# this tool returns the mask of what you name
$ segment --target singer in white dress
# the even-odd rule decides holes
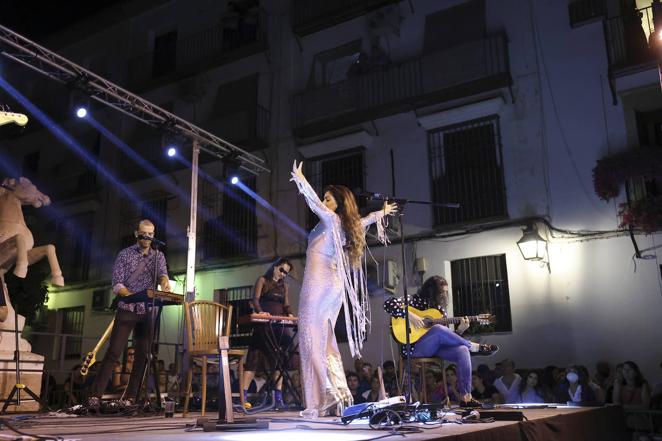
[[[309,233],[305,269],[299,301],[299,342],[302,382],[306,409],[300,414],[307,418],[315,418],[333,411],[340,413],[344,407],[352,404],[352,396],[347,386],[341,357],[334,333],[334,327],[341,307],[344,307],[348,340],[352,357],[360,357],[360,350],[369,325],[367,292],[364,273],[361,263],[365,248],[365,231],[370,224],[377,223],[379,239],[386,243],[382,221],[384,217],[397,211],[397,205],[385,202],[383,209],[361,219],[354,196],[347,187],[336,185],[326,187],[322,201],[304,177],[301,163],[294,162],[291,176],[311,210],[319,217],[320,221]]]

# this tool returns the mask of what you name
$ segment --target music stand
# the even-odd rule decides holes
[[[14,321],[15,349],[14,353],[15,369],[15,382],[10,393],[5,401],[3,406],[0,411],[0,415],[4,415],[7,411],[8,406],[14,401],[17,407],[20,406],[21,402],[20,391],[23,390],[35,400],[40,405],[40,409],[43,408],[50,410],[48,406],[44,404],[38,396],[26,385],[21,382],[19,339],[18,322],[18,314],[16,306],[12,305],[14,312]],[[17,400],[13,400],[15,394]]]

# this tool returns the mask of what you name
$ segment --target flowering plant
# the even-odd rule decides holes
[[[626,182],[631,180],[656,181],[662,182],[662,147],[641,147],[626,150],[600,159],[593,169],[593,180],[595,193],[603,200],[607,200],[617,197],[620,193],[621,186]],[[631,226],[642,230],[648,233],[662,230],[662,196],[650,195],[644,198],[621,204],[619,208],[619,215],[621,219],[621,227]]]

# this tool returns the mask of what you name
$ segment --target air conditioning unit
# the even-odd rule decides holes
[[[92,296],[92,311],[97,312],[109,312],[111,304],[114,298],[111,288],[103,288],[94,290]]]
[[[370,295],[377,295],[385,291],[391,294],[394,294],[399,282],[398,265],[396,261],[388,259],[383,267],[381,263],[368,262],[366,275],[368,287],[368,291]]]

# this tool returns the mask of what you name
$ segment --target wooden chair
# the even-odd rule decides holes
[[[445,407],[450,407],[450,400],[447,386],[444,362],[443,359],[436,357],[420,357],[418,358],[412,357],[411,360],[412,375],[415,375],[416,370],[418,370],[418,376],[420,380],[420,391],[413,390],[411,394],[416,393],[416,395],[423,404],[428,404],[427,390],[425,386],[425,379],[427,370],[430,365],[441,365],[443,386],[446,397],[445,402]],[[406,361],[405,359],[401,359],[399,370],[402,387],[403,391],[406,386],[404,372]],[[413,388],[416,388],[416,382],[412,381]]]
[[[220,370],[220,351],[219,338],[230,336],[232,311],[232,305],[225,306],[219,303],[207,301],[184,302],[187,340],[187,350],[190,358],[187,376],[186,393],[183,414],[184,418],[188,413],[189,403],[191,392],[193,368],[196,360],[202,363],[202,409],[201,416],[205,415],[206,407],[207,365],[213,358],[218,360]],[[247,353],[246,349],[228,349],[228,356],[230,363],[239,363],[238,373],[239,379],[243,378],[243,371],[244,361]],[[232,396],[238,395],[243,408],[244,398],[241,389],[238,394]],[[229,408],[227,412],[233,412]]]

